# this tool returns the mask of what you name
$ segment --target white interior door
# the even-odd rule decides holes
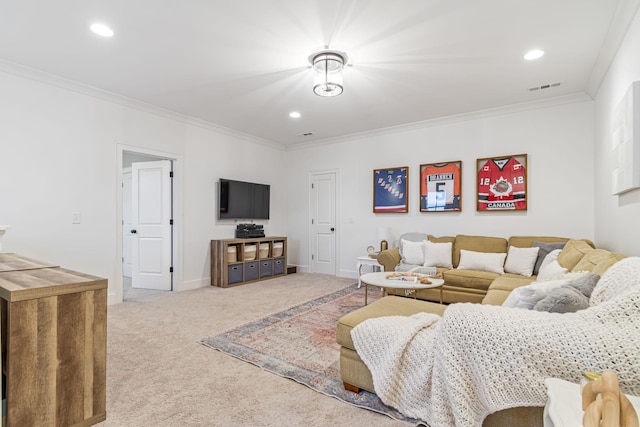
[[[171,161],[167,160],[137,163],[132,163],[132,258],[132,287],[137,288],[164,290],[171,290],[172,284],[171,268],[172,264],[172,242]]]
[[[130,230],[134,229],[132,223],[132,175],[131,168],[126,168],[123,173],[123,229],[122,227],[123,235],[123,276],[131,278],[132,276],[132,255],[133,235]]]
[[[311,211],[311,272],[336,275],[336,173],[320,173],[312,175],[311,202],[310,213]]]

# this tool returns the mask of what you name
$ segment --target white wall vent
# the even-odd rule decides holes
[[[557,83],[552,83],[528,88],[529,91],[534,91],[543,90],[551,88],[560,86],[562,82],[555,82]]]

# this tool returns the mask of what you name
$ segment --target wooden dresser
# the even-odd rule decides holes
[[[2,341],[2,367],[6,383],[6,426],[90,426],[106,419],[106,334],[107,312],[107,280],[55,266],[10,253],[0,253],[0,297]]]

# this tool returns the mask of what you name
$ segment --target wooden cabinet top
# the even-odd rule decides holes
[[[107,280],[105,279],[54,266],[17,255],[2,253],[0,257],[0,298],[4,299],[9,302],[13,302],[78,292],[82,291],[107,288]]]
[[[41,268],[58,267],[57,265],[36,260],[12,253],[0,253],[0,272],[7,271],[25,270]]]
[[[244,238],[222,239],[215,239],[211,241],[219,241],[224,242],[229,244],[248,243],[252,243],[272,241],[277,241],[281,240],[283,241],[287,239],[286,237],[272,236],[265,236],[267,237],[255,238]]]

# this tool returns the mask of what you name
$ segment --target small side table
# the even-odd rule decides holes
[[[378,263],[377,259],[369,256],[362,256],[357,258],[357,263],[356,268],[358,276],[358,288],[361,288],[362,282],[360,278],[362,274],[361,273],[361,267],[364,265],[369,265],[373,267],[374,271],[378,271],[381,272],[385,270],[382,265]]]

